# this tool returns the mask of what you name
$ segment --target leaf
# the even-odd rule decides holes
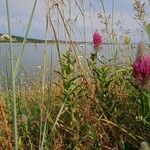
[[[78,88],[82,86],[80,85],[79,85],[75,87],[70,91],[70,95],[74,93],[77,89],[80,89]]]
[[[83,75],[79,75],[75,77],[73,77],[73,78],[68,81],[71,82],[72,82],[79,78],[83,77]]]

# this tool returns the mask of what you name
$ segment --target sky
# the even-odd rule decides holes
[[[85,15],[84,19],[78,7],[75,5],[74,0],[68,0],[64,0],[65,4],[62,9],[65,17],[64,16],[65,20],[71,29],[71,34],[73,40],[83,41],[84,37],[87,41],[91,41],[92,34],[97,28],[102,34],[104,26],[101,22],[101,18],[98,18],[98,14],[103,12],[100,0],[83,0],[83,6],[80,0],[76,0],[82,9]],[[138,41],[142,38],[141,33],[141,29],[137,22],[133,18],[135,13],[133,7],[134,0],[114,0],[115,4],[114,5],[114,28],[118,34],[125,34],[130,29],[130,35],[133,41]],[[35,0],[8,0],[10,8],[11,26],[12,34],[20,36],[24,36],[31,13],[34,1]],[[30,30],[28,37],[33,38],[44,39],[45,34],[46,20],[46,9],[45,4],[46,6],[45,0],[37,0],[37,3],[35,11]],[[0,33],[8,33],[7,23],[6,4],[6,0],[0,0]],[[64,40],[66,37],[64,26],[60,16],[58,18],[58,13],[54,10],[52,14],[52,18],[56,29],[58,35],[60,39]],[[112,0],[103,0],[107,16],[112,14]],[[53,39],[53,35],[50,31],[49,34],[48,39]],[[116,23],[121,22],[120,25]],[[146,41],[148,39],[144,36]],[[146,6],[148,8],[147,3]],[[149,0],[144,0],[147,1]]]

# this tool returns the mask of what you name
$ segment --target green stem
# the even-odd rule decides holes
[[[115,4],[114,0],[113,0],[112,9],[112,24],[111,22],[112,26],[111,24],[112,28],[112,39],[114,45],[114,34],[113,36],[114,28],[114,8]]]
[[[59,112],[54,123],[53,127],[52,128],[52,132],[53,132],[58,122],[60,117],[65,105],[65,102],[64,102],[61,107]]]
[[[12,83],[12,95],[13,107],[14,123],[14,129],[15,145],[15,150],[18,150],[18,140],[17,125],[17,116],[16,101],[16,92],[15,81],[14,66],[13,55],[12,44],[11,31],[10,22],[9,7],[8,0],[6,0],[7,17],[8,26],[8,30],[10,39],[10,48],[11,64],[11,71],[12,81],[11,79]]]
[[[43,132],[43,137],[41,142],[42,132],[43,123],[42,125],[43,119],[44,106],[45,92],[45,81],[46,69],[47,55],[47,41],[48,27],[48,15],[47,17],[46,24],[45,39],[44,49],[44,53],[43,58],[44,56],[43,61],[43,69],[42,84],[42,95],[41,110],[41,119],[40,123],[41,121],[40,126],[40,137],[39,146],[40,150],[43,150],[44,142],[46,135],[46,129],[47,123],[47,119],[46,119]],[[40,145],[41,143],[41,147]]]

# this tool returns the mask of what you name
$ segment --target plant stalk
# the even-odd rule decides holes
[[[15,146],[15,150],[18,150],[18,135],[17,131],[18,133],[17,126],[17,115],[16,100],[16,92],[15,81],[14,66],[13,55],[12,44],[11,31],[10,20],[9,9],[9,5],[8,0],[6,0],[7,17],[8,26],[8,30],[10,39],[10,49],[11,65],[11,76],[12,80],[11,78],[12,86],[12,94],[13,108],[14,124],[14,130]]]

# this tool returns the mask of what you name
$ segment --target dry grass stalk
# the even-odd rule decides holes
[[[0,116],[1,124],[0,122],[1,126],[1,129],[3,134],[4,140],[3,138],[3,142],[4,143],[0,144],[0,148],[2,148],[8,150],[12,150],[13,149],[12,144],[11,134],[10,125],[8,123],[8,118],[6,113],[6,109],[5,106],[1,100],[0,105]]]
[[[144,7],[145,3],[142,3],[141,0],[135,0],[134,7],[134,8],[136,11],[136,16],[139,20],[143,20],[144,19],[145,13]]]
[[[61,135],[60,135],[56,137],[53,144],[52,149],[55,150],[63,150],[64,148],[63,140]]]
[[[142,56],[144,55],[145,50],[145,46],[143,42],[140,42],[138,46],[138,52],[137,56],[141,57]]]

